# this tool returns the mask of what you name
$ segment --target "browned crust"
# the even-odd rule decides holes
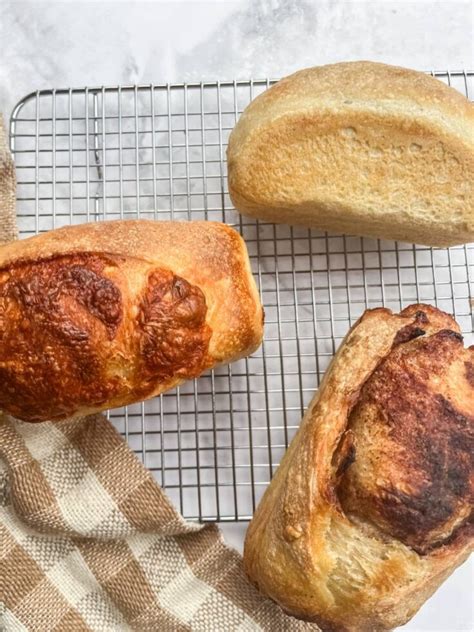
[[[243,560],[250,579],[289,613],[335,630],[388,630],[406,622],[443,581],[465,559],[474,546],[470,510],[472,506],[474,470],[472,459],[474,389],[466,376],[465,363],[473,360],[473,350],[464,348],[457,324],[450,316],[430,306],[414,305],[396,315],[385,309],[368,310],[347,335],[331,365],[248,529]]]
[[[229,362],[252,352],[261,342],[263,314],[244,243],[236,232],[225,225],[211,222],[155,222],[132,220],[83,225],[61,229],[6,246],[0,252],[0,407],[25,420],[38,421],[88,413],[123,405],[153,396],[222,362]]]
[[[342,480],[338,486],[338,493],[343,502],[344,511],[376,525],[381,531],[423,554],[451,539],[468,523],[474,499],[474,414],[474,397],[470,395],[471,385],[458,379],[457,363],[462,365],[473,355],[463,347],[462,336],[450,330],[441,330],[436,333],[399,344],[380,364],[365,384],[348,421],[348,427],[355,438],[351,465],[347,467]],[[464,407],[454,406],[445,395],[457,390],[457,399],[464,398]],[[443,394],[432,385],[439,380],[444,383]],[[463,395],[459,389],[469,391]]]

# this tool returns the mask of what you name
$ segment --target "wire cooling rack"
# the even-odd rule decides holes
[[[415,301],[429,302],[455,315],[470,345],[473,341],[474,244],[445,250],[348,236],[336,236],[306,229],[267,224],[240,217],[233,208],[227,193],[225,151],[229,134],[241,110],[272,83],[269,79],[180,85],[161,85],[49,90],[29,94],[14,109],[10,125],[11,148],[15,158],[18,183],[18,220],[21,238],[68,224],[131,217],[220,220],[235,226],[245,238],[266,313],[265,343],[252,357],[218,369],[148,402],[109,412],[110,418],[186,517],[203,521],[248,520],[299,424],[304,411],[344,334],[366,308],[384,305],[396,310]],[[471,98],[474,72],[437,72],[433,74]]]

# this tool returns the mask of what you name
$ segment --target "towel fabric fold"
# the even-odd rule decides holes
[[[224,544],[217,526],[186,523],[171,504],[164,493],[107,419],[102,414],[59,423],[27,424],[0,413],[0,629],[10,631],[101,631],[141,630],[163,632],[188,630],[218,632],[269,630],[273,632],[319,630],[315,625],[298,621],[286,615],[272,602],[262,596],[245,578],[240,556]],[[14,170],[0,119],[0,244],[16,238]]]

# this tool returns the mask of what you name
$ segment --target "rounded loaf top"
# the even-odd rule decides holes
[[[241,213],[266,221],[318,228],[336,233],[353,234],[442,247],[474,241],[474,105],[459,92],[428,74],[378,63],[361,61],[342,63],[306,69],[284,78],[258,97],[246,108],[231,134],[227,153],[230,196],[235,206]]]

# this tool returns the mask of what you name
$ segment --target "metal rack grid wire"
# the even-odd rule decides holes
[[[469,344],[473,344],[474,245],[437,249],[359,237],[331,235],[307,229],[268,224],[241,217],[234,211],[227,193],[225,151],[230,131],[246,105],[273,82],[266,80],[48,90],[31,93],[16,106],[11,117],[10,135],[17,176],[18,225],[22,238],[63,225],[117,218],[204,219],[224,221],[238,229],[245,238],[266,314],[265,344],[248,359],[217,369],[153,400],[109,412],[109,417],[186,517],[203,521],[248,520],[298,426],[303,413],[343,336],[365,309],[382,305],[397,310],[415,301],[432,303],[455,315]],[[431,73],[472,99],[474,72],[440,72]]]

